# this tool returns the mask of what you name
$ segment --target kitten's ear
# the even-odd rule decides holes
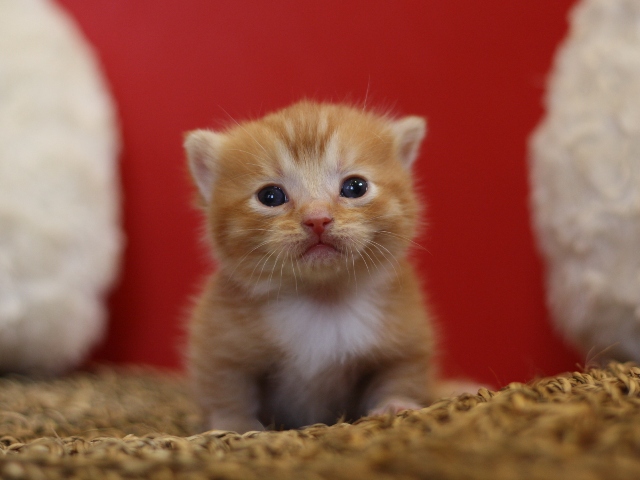
[[[392,122],[392,130],[397,142],[398,156],[405,168],[409,169],[419,154],[419,148],[426,134],[426,121],[423,117],[410,116]]]
[[[213,185],[215,178],[217,162],[219,158],[224,135],[212,131],[204,130],[195,130],[187,134],[184,144],[189,166],[190,172],[204,200],[208,204],[211,198]]]

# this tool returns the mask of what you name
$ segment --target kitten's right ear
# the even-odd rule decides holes
[[[204,200],[208,204],[211,198],[217,163],[219,158],[224,135],[212,131],[204,130],[195,130],[187,134],[184,144],[189,166],[190,172]]]
[[[426,134],[427,128],[425,119],[417,116],[408,116],[393,122],[391,128],[396,139],[399,159],[405,168],[409,169],[418,156],[420,146]]]

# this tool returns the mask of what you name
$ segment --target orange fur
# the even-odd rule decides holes
[[[189,133],[185,143],[190,168],[201,195],[211,243],[219,266],[205,286],[191,317],[189,343],[189,369],[198,399],[207,418],[207,428],[243,432],[268,426],[292,428],[319,422],[332,423],[342,416],[352,420],[369,413],[382,413],[423,406],[432,398],[434,340],[418,281],[405,257],[419,222],[419,204],[413,190],[410,168],[425,132],[424,121],[416,116],[398,120],[350,107],[304,101],[258,120],[236,125],[223,132],[197,131]],[[268,185],[278,185],[286,194],[289,202],[271,208],[259,202],[257,192]],[[368,182],[366,193],[357,199],[340,196],[344,180],[355,176]]]

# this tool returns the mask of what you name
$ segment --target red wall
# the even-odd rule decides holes
[[[186,176],[181,143],[184,130],[217,125],[230,119],[259,115],[305,96],[331,100],[362,99],[368,94],[368,104],[394,106],[397,112],[425,115],[431,128],[416,171],[428,200],[429,231],[419,240],[429,252],[416,254],[441,325],[444,372],[500,384],[574,368],[579,359],[553,333],[544,304],[542,266],[533,243],[528,206],[526,140],[541,116],[544,80],[557,44],[565,34],[570,0],[398,1],[377,0],[304,2],[291,0],[273,2],[190,0],[61,0],[98,51],[119,106],[124,142],[121,167],[124,190],[124,224],[128,238],[121,281],[110,299],[111,323],[107,340],[95,355],[97,359],[174,367],[180,364],[179,344],[188,300],[207,269],[207,254],[198,244],[199,217],[190,206],[191,188]]]

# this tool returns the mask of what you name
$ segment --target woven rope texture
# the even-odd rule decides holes
[[[16,377],[0,378],[0,475],[4,478],[190,478],[246,479],[263,478],[296,479],[395,479],[422,478],[445,479],[613,479],[640,478],[640,369],[636,365],[611,363],[607,367],[538,380],[529,385],[512,384],[497,392],[481,389],[477,394],[442,400],[425,409],[395,416],[365,418],[353,424],[315,425],[298,431],[252,432],[242,436],[220,430],[196,435],[200,418],[181,379],[172,376],[146,371],[101,370],[95,373],[78,373],[61,379],[35,380]]]

